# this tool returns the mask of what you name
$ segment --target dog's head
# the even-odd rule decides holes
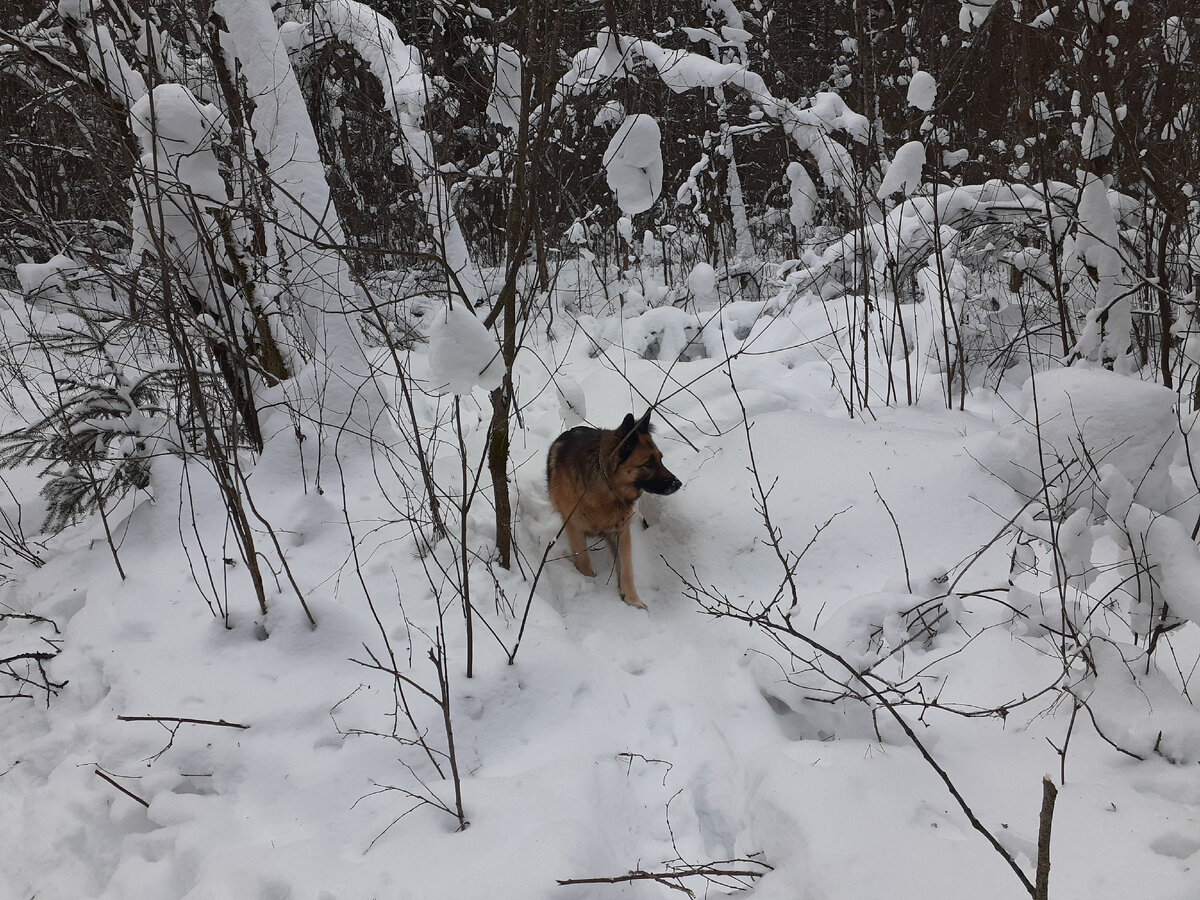
[[[619,471],[628,472],[632,477],[632,485],[639,490],[662,495],[673,494],[682,487],[681,481],[663,465],[663,455],[656,445],[650,433],[650,410],[637,420],[628,413],[617,431],[618,441]]]

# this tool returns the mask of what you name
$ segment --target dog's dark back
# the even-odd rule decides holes
[[[577,426],[559,435],[549,448],[547,459],[547,485],[553,487],[556,469],[568,468],[588,481],[601,478],[599,464],[602,438],[605,430],[584,426]]]

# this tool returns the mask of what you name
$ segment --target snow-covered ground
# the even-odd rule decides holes
[[[1010,439],[1018,395],[974,394],[965,412],[946,412],[932,387],[921,405],[849,419],[826,360],[800,329],[829,330],[823,311],[799,304],[748,351],[725,368],[712,356],[667,367],[611,345],[597,355],[560,310],[556,338],[522,352],[517,368],[522,427],[513,440],[521,575],[472,563],[476,671],[467,680],[461,603],[436,564],[452,561],[450,539],[423,556],[401,512],[412,502],[390,472],[362,454],[323,460],[319,493],[313,456],[299,457],[287,417],[267,418],[268,447],[248,479],[258,511],[278,528],[283,549],[319,625],[312,630],[282,574],[269,576],[271,613],[262,621],[241,562],[209,560],[228,586],[231,628],[214,615],[192,578],[201,573],[194,528],[218,554],[225,520],[217,491],[170,459],[156,463],[156,498],[116,525],[124,581],[96,522],[51,540],[43,568],[18,568],[0,588],[0,611],[35,614],[56,623],[0,619],[0,647],[17,653],[52,639],[62,652],[45,665],[60,693],[5,701],[0,710],[0,898],[254,898],[479,898],[515,900],[676,896],[671,886],[649,880],[563,886],[556,882],[735,860],[718,867],[758,871],[756,898],[1008,900],[1028,895],[1008,865],[971,825],[936,773],[886,713],[852,700],[817,702],[804,644],[707,612],[681,579],[750,610],[772,599],[786,579],[757,507],[742,408],[781,549],[797,554],[795,628],[865,661],[872,625],[894,644],[908,637],[892,612],[937,594],[1004,529],[1023,499],[990,471]],[[1133,758],[1110,747],[1059,692],[1040,693],[1062,676],[1055,635],[1006,606],[1012,540],[1001,536],[963,574],[938,632],[885,663],[955,712],[909,710],[909,723],[983,824],[1032,880],[1044,775],[1061,780],[1053,828],[1050,898],[1200,897],[1200,783],[1195,764]],[[581,577],[555,546],[536,586],[514,664],[508,664],[540,559],[560,526],[544,492],[544,451],[573,415],[560,396],[586,399],[585,420],[608,428],[658,400],[656,438],[684,490],[643,504],[647,528],[634,527],[635,570],[646,613],[620,603],[606,550],[596,551],[597,578]],[[466,829],[421,796],[453,807],[453,791],[418,745],[389,675],[363,664],[377,658],[437,694],[435,589],[439,590]],[[409,684],[404,690],[416,727],[438,751],[446,746],[442,712]],[[462,406],[473,466],[486,423],[487,397],[479,388]],[[485,490],[470,512],[471,549],[487,552],[491,527]],[[1149,715],[1132,677],[1117,718]],[[452,440],[449,401],[419,398],[421,415],[442,409],[442,438]],[[1174,651],[1185,677],[1198,656],[1186,628]],[[126,721],[119,716],[177,717],[249,726]],[[437,477],[454,479],[460,461],[441,449]],[[621,334],[620,319],[584,319],[586,329]],[[725,891],[696,876],[682,882],[702,897]],[[426,346],[411,361],[416,375],[429,371]],[[18,471],[10,481],[28,494],[33,479]],[[1006,717],[958,713],[1005,706]]]

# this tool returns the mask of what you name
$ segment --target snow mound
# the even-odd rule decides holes
[[[959,13],[959,24],[960,30],[969,33],[981,27],[986,21],[997,1],[998,0],[960,0],[961,6]]]
[[[486,109],[489,120],[507,129],[515,131],[519,126],[521,111],[521,95],[522,63],[519,53],[508,44],[500,43],[495,52],[493,90]]]
[[[635,45],[636,51],[650,61],[656,68],[664,83],[675,92],[680,93],[697,87],[712,88],[722,86],[744,71],[743,67],[729,63],[721,63],[702,55],[681,50],[665,49],[647,41],[638,41]]]
[[[939,609],[925,619],[920,615],[924,609],[937,607],[923,597],[905,591],[885,591],[860,596],[848,602],[830,616],[816,631],[817,639],[827,646],[837,650],[844,659],[860,671],[867,670],[892,654],[911,644],[920,647],[926,646],[936,632],[930,624],[938,615]]]
[[[786,172],[789,183],[789,196],[791,203],[789,211],[789,219],[794,227],[801,228],[809,224],[812,220],[818,197],[816,187],[803,164],[793,161],[788,164]]]
[[[26,297],[43,296],[58,299],[69,295],[69,276],[83,268],[68,256],[58,254],[45,263],[20,263],[15,266],[15,273],[23,293]]]
[[[559,413],[565,428],[570,428],[584,424],[587,416],[587,408],[586,395],[582,386],[572,377],[564,375],[559,375],[554,382],[559,402]]]
[[[1191,537],[1191,523],[1185,525],[1172,516],[1133,502],[1134,487],[1113,465],[1102,465],[1099,491],[1108,497],[1107,511],[1112,539],[1137,562],[1124,566],[1127,584],[1131,586],[1129,612],[1131,629],[1139,636],[1149,635],[1156,627],[1178,625],[1180,615],[1194,622],[1200,622],[1200,597],[1196,596],[1195,585],[1200,582],[1200,549]]]
[[[1072,691],[1086,702],[1099,727],[1107,738],[1128,751],[1146,757],[1156,753],[1175,763],[1193,764],[1200,760],[1200,711],[1173,686],[1154,664],[1147,665],[1145,654],[1135,646],[1108,641],[1092,641],[1091,648],[1097,673],[1089,676]]]
[[[1174,456],[1178,433],[1173,390],[1101,369],[1071,367],[1039,373],[1026,388],[1022,420],[1001,433],[998,441],[983,456],[982,463],[1027,497],[1041,492],[1043,466],[1054,497],[1063,499],[1070,507],[1090,507],[1098,516],[1105,513],[1106,499],[1098,484],[1099,466],[1112,465],[1135,489],[1133,500],[1152,509],[1163,510],[1170,505],[1172,494],[1169,466]]]

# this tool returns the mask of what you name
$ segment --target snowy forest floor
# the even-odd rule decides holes
[[[745,880],[757,898],[1010,900],[1027,894],[1003,859],[972,827],[935,773],[894,723],[855,701],[814,702],[801,643],[782,646],[759,628],[706,614],[679,576],[749,607],[772,599],[785,577],[756,506],[742,407],[780,544],[798,555],[820,530],[795,570],[797,629],[831,638],[859,633],[898,595],[928,596],[986,547],[958,584],[949,626],[888,661],[948,707],[1008,708],[1008,715],[972,717],[931,708],[908,719],[978,817],[1032,879],[1044,774],[1064,779],[1054,813],[1050,897],[1188,899],[1200,896],[1200,787],[1195,766],[1131,758],[1105,743],[1059,691],[1041,693],[1062,675],[1051,637],[982,590],[1006,588],[1013,542],[999,535],[1023,499],[988,469],[1021,403],[1018,386],[969,396],[966,412],[945,411],[933,387],[918,406],[849,419],[826,360],[806,338],[798,315],[777,320],[770,353],[738,355],[727,368],[708,358],[666,367],[613,345],[597,356],[560,315],[556,338],[524,351],[517,363],[523,426],[513,444],[521,575],[471,562],[476,614],[474,678],[464,677],[464,635],[458,601],[432,561],[453,562],[445,544],[423,558],[398,509],[413,501],[369,455],[301,459],[286,415],[268,417],[269,444],[248,479],[258,510],[280,530],[284,551],[319,625],[311,630],[293,593],[280,588],[263,622],[239,565],[220,563],[224,509],[199,466],[156,462],[154,503],[141,503],[116,529],[126,580],[119,578],[98,522],[76,526],[50,542],[44,567],[17,569],[0,588],[0,610],[41,616],[58,626],[10,618],[0,623],[0,646],[14,653],[50,637],[62,651],[45,665],[61,692],[0,705],[0,897],[300,900],[363,898],[654,898],[678,893],[660,881],[560,886],[557,881],[752,858],[763,877]],[[579,576],[556,544],[538,582],[515,664],[507,662],[543,551],[560,526],[543,486],[546,447],[567,425],[553,381],[586,386],[587,422],[609,428],[658,399],[656,438],[683,491],[642,501],[648,527],[634,527],[634,564],[645,613],[620,603],[607,550],[594,551],[597,578]],[[355,663],[393,651],[402,671],[435,692],[436,589],[442,597],[454,736],[468,828],[417,797],[452,798],[417,746],[387,674]],[[231,628],[213,615],[195,583],[199,533],[228,592]],[[444,744],[440,709],[408,690],[415,725],[436,747]],[[487,395],[478,390],[462,406],[473,461],[486,431]],[[469,516],[470,548],[487,554],[493,527],[484,492]],[[33,472],[7,473],[30,523],[37,515]],[[447,400],[426,399],[421,413],[450,433]],[[1174,650],[1185,674],[1197,656],[1190,624]],[[250,726],[124,721],[118,716],[178,717]],[[699,896],[722,896],[722,887],[695,876],[682,882]],[[438,479],[457,477],[453,448],[439,452]]]

